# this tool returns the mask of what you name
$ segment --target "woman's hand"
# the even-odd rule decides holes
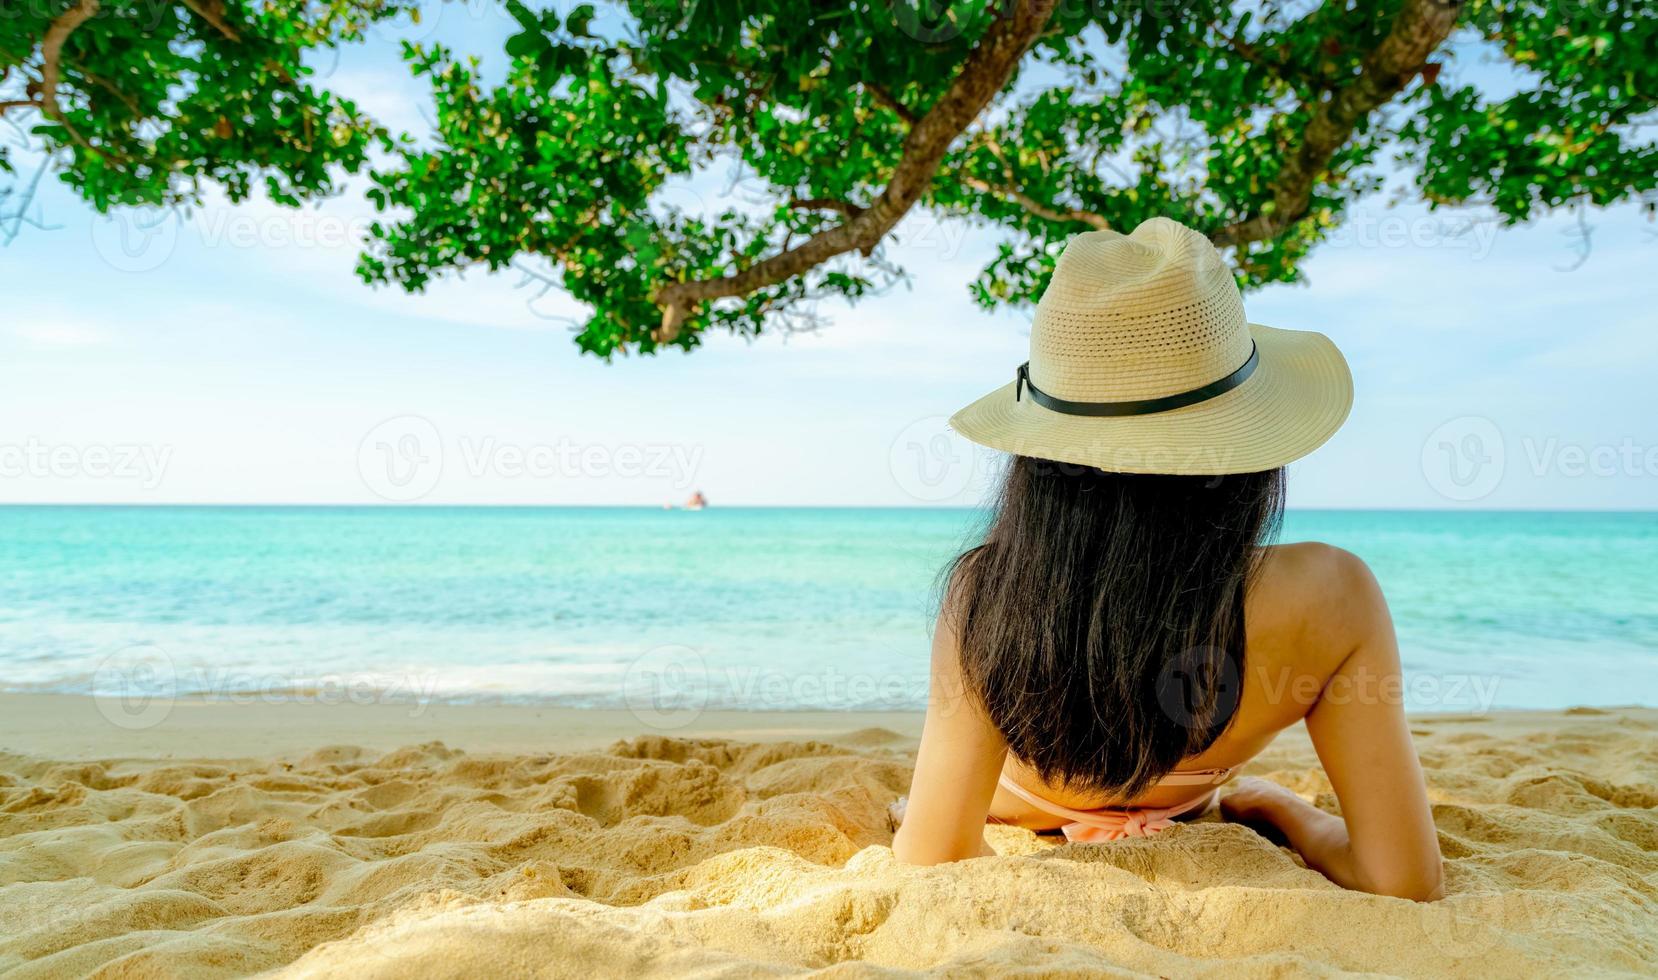
[[[1432,873],[1408,878],[1408,871],[1377,880],[1355,856],[1345,820],[1311,805],[1292,792],[1267,780],[1248,778],[1220,802],[1223,818],[1268,830],[1267,835],[1296,849],[1310,866],[1346,888],[1429,902],[1444,896],[1437,864]]]
[[[1327,813],[1308,803],[1292,791],[1273,782],[1255,777],[1243,777],[1220,802],[1221,814],[1226,820],[1251,826],[1276,843],[1290,846],[1303,855],[1309,865],[1345,887],[1377,891],[1363,886],[1353,865],[1346,824],[1340,817]]]
[[[1257,777],[1243,777],[1234,782],[1220,801],[1222,816],[1229,821],[1247,824],[1263,824],[1276,827],[1277,821],[1274,817],[1292,808],[1295,803],[1303,803],[1300,797],[1290,790],[1276,783]]]

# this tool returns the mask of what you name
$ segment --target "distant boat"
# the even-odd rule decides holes
[[[699,489],[690,497],[684,505],[684,510],[695,511],[699,511],[708,506],[707,498]]]

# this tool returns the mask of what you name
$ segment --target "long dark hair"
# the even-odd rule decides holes
[[[1117,474],[1018,455],[1010,464],[985,541],[956,558],[948,570],[946,614],[956,617],[965,683],[1003,735],[1011,753],[1049,783],[1131,800],[1188,757],[1206,750],[1229,724],[1240,696],[1244,654],[1243,600],[1263,546],[1276,535],[1282,519],[1283,469],[1221,477]]]

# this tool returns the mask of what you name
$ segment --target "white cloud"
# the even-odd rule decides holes
[[[33,320],[12,328],[12,334],[30,346],[44,348],[83,348],[106,345],[114,338],[107,330],[77,322],[52,320]]]

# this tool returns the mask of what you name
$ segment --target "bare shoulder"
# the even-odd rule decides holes
[[[1253,656],[1258,649],[1267,657],[1327,676],[1335,671],[1357,643],[1389,615],[1374,574],[1360,557],[1341,548],[1320,542],[1303,542],[1268,547],[1259,576],[1250,593],[1246,614]]]
[[[1262,573],[1263,584],[1268,578],[1278,580],[1275,584],[1295,587],[1303,590],[1316,589],[1337,599],[1347,589],[1356,584],[1375,580],[1368,567],[1360,557],[1342,548],[1322,542],[1298,542],[1271,546],[1265,549]]]

